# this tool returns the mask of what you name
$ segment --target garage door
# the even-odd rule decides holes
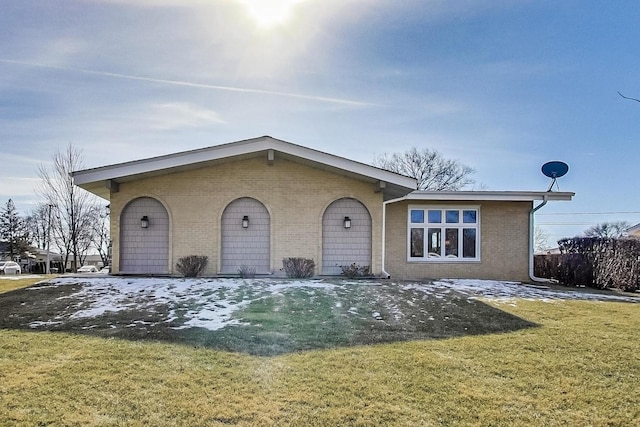
[[[225,209],[222,216],[222,252],[221,273],[226,274],[237,274],[239,269],[244,266],[254,269],[257,274],[265,274],[270,272],[270,216],[265,206],[257,200],[252,198],[240,198],[230,203]]]
[[[132,200],[122,212],[120,220],[120,273],[129,274],[167,274],[169,267],[168,255],[169,235],[169,220],[167,211],[161,203],[155,199],[147,197]],[[146,224],[141,220],[146,216]]]
[[[342,271],[340,266],[346,266],[355,263],[360,266],[371,266],[371,252],[372,232],[371,217],[366,207],[356,199],[348,198],[335,200],[326,210],[323,216],[322,235],[323,251],[322,274],[331,275],[339,275]],[[344,224],[347,217],[349,224]]]

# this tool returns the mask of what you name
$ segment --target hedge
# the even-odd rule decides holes
[[[561,254],[545,255],[539,255],[535,256],[534,271],[537,276],[556,279],[562,284],[576,286],[586,286],[600,289],[609,288],[614,288],[626,291],[635,291],[640,289],[640,239],[627,238],[619,239],[578,237],[580,238],[563,239],[558,242]]]

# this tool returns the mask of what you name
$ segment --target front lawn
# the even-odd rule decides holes
[[[522,287],[522,298],[504,292],[511,287],[502,285],[491,295],[472,297],[473,290],[461,281],[454,293],[460,307],[464,303],[497,316],[494,324],[518,322],[502,331],[467,330],[472,321],[459,316],[468,311],[449,307],[449,314],[442,313],[438,337],[416,337],[421,325],[438,316],[428,304],[439,302],[438,310],[448,306],[445,296],[455,291],[437,284],[416,293],[413,284],[406,284],[402,294],[373,284],[351,294],[345,285],[322,293],[320,288],[289,287],[290,297],[262,294],[226,320],[231,323],[218,329],[205,329],[207,313],[193,300],[189,314],[176,311],[168,324],[178,328],[195,320],[196,328],[175,329],[200,333],[201,342],[178,343],[163,339],[147,340],[110,338],[105,334],[90,336],[80,328],[100,324],[84,316],[67,331],[53,331],[40,327],[4,327],[0,331],[0,425],[63,425],[129,426],[220,425],[265,426],[276,425],[323,426],[434,425],[575,425],[614,426],[638,425],[640,421],[640,397],[636,391],[640,373],[640,305],[627,302],[577,301],[572,298],[533,297],[536,293]],[[271,356],[252,355],[248,352],[224,351],[201,337],[232,329],[253,328],[233,336],[245,346],[258,331],[269,331],[261,340],[274,335],[274,343],[288,336]],[[358,336],[365,337],[362,327],[379,325],[369,342],[344,338],[354,325]],[[75,306],[74,300],[63,298],[81,290],[58,294],[77,313],[96,309],[96,305]],[[372,320],[362,324],[342,315],[326,318],[327,313],[344,311]],[[331,344],[315,346],[317,350],[295,351],[299,347],[312,347],[314,338]],[[407,318],[421,311],[426,313],[413,323]],[[60,316],[59,307],[50,307],[49,316]],[[13,314],[1,307],[3,322]],[[393,323],[392,335],[380,322]],[[450,325],[452,338],[441,339]],[[379,301],[365,293],[376,289]],[[9,295],[20,295],[18,291],[0,296],[0,303]],[[425,300],[412,301],[418,295],[429,295]],[[112,322],[110,329],[126,329]],[[167,320],[158,314],[157,322]],[[481,323],[487,318],[474,318]]]
[[[497,309],[478,299],[478,294],[496,298],[509,293],[544,295],[543,290],[505,282],[443,281],[426,283],[334,280],[205,279],[128,278],[87,276],[83,277],[66,277],[45,282],[0,296],[0,311],[10,314],[0,318],[0,328],[80,333],[108,338],[162,341],[263,356],[268,356],[307,350],[505,332],[532,327],[536,324]],[[554,297],[573,298],[577,296],[566,293],[550,293]]]
[[[23,288],[44,280],[48,280],[53,279],[57,277],[57,275],[26,275],[8,276],[4,276],[0,275],[0,294],[14,290]]]

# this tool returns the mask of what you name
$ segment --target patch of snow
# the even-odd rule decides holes
[[[439,286],[471,296],[503,301],[516,299],[537,300],[548,302],[560,300],[624,301],[629,302],[640,302],[640,299],[635,298],[598,292],[576,291],[568,289],[566,290],[556,290],[544,287],[530,286],[517,282],[498,281],[488,280],[458,279],[449,279],[434,282],[434,286]]]
[[[242,323],[234,315],[255,301],[276,295],[285,295],[291,290],[300,289],[305,290],[311,298],[324,292],[347,291],[355,285],[366,286],[395,287],[402,291],[412,291],[422,293],[422,300],[433,298],[442,299],[456,293],[469,303],[478,298],[489,299],[500,303],[513,304],[520,299],[537,300],[549,302],[564,300],[588,300],[640,302],[640,298],[578,290],[557,290],[539,286],[529,286],[515,282],[485,280],[449,279],[430,282],[400,283],[382,283],[373,281],[305,280],[252,279],[248,280],[224,279],[128,278],[113,276],[90,277],[61,277],[28,289],[36,289],[54,286],[73,286],[75,292],[62,298],[80,302],[69,305],[64,313],[53,322],[31,322],[30,328],[62,323],[59,319],[76,319],[91,318],[122,311],[138,310],[148,313],[166,313],[163,318],[154,317],[156,322],[168,323],[176,329],[201,328],[215,330]],[[411,306],[420,304],[420,296],[415,294],[411,301],[405,297],[386,296],[385,292],[378,293],[373,290],[377,304],[383,305],[396,320],[404,316],[399,307],[404,302]],[[357,306],[350,306],[348,314],[359,315]],[[371,316],[382,321],[381,312],[375,311]],[[336,298],[336,307],[342,307],[343,302]],[[354,296],[364,301],[364,294]],[[148,324],[137,320],[136,325]],[[433,315],[427,320],[434,320]]]
[[[64,323],[61,321],[36,321],[29,323],[29,327],[32,328],[37,328],[45,326],[49,326],[58,325]]]
[[[269,286],[269,290],[273,293],[277,293],[282,290],[298,288],[332,289],[338,287],[338,285],[320,280],[294,280],[292,281],[273,281],[274,283]]]

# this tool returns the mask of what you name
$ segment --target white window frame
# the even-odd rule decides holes
[[[481,248],[481,211],[479,205],[409,205],[407,213],[407,262],[441,262],[454,263],[477,262],[481,261],[480,246]],[[475,257],[462,257],[463,245],[463,229],[475,229]],[[446,235],[446,229],[454,229],[458,230],[458,240],[457,245],[459,256],[446,256],[446,247],[445,243]],[[423,256],[419,257],[412,256],[412,229],[423,229]],[[440,253],[436,256],[428,252],[429,229],[440,229]],[[476,219],[475,223],[464,223],[463,215],[463,211],[476,211]],[[458,223],[446,222],[446,211],[458,211]],[[439,223],[429,222],[429,211],[441,211],[441,220]],[[423,211],[423,222],[412,222],[412,211]]]

